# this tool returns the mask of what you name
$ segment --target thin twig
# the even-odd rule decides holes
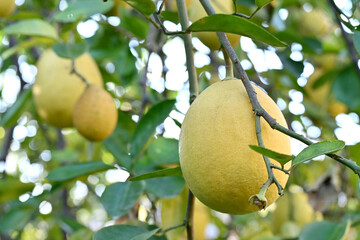
[[[76,70],[75,59],[73,59],[71,60],[72,68],[70,72],[72,74],[74,74],[80,78],[87,86],[90,85],[90,82],[81,74]]]
[[[189,86],[190,96],[190,103],[192,103],[198,95],[199,93],[198,80],[197,82],[196,70],[194,64],[194,60],[193,49],[192,44],[191,33],[187,33],[182,35],[184,43],[186,56],[186,64],[188,72],[189,80],[190,88]],[[187,208],[185,219],[187,234],[187,240],[194,240],[193,218],[193,214],[194,204],[195,198],[190,189],[189,190]],[[189,25],[189,21],[186,7],[185,0],[176,0],[178,8],[178,12],[181,26],[183,31],[187,29]]]
[[[338,25],[341,31],[341,33],[346,43],[349,53],[351,57],[352,62],[356,70],[359,77],[360,77],[360,69],[358,65],[358,62],[359,58],[356,51],[354,44],[352,40],[346,32],[341,22],[339,15],[338,9],[333,0],[329,0],[329,3],[334,13],[335,18]]]
[[[184,222],[183,223],[176,225],[170,227],[163,230],[156,234],[156,236],[161,236],[165,235],[168,231],[174,230],[181,227],[183,227],[187,224]]]

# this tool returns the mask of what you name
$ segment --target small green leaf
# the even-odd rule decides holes
[[[145,188],[146,191],[153,194],[158,197],[163,198],[170,198],[179,195],[186,185],[183,177],[175,176],[170,176],[168,177],[155,178],[153,179],[145,180],[146,183]]]
[[[256,5],[260,8],[261,8],[269,3],[273,1],[274,0],[255,0]]]
[[[155,105],[140,119],[134,133],[131,143],[130,149],[131,155],[133,159],[138,155],[146,143],[153,134],[157,126],[163,122],[168,116],[172,110],[175,104],[175,100],[166,100]]]
[[[154,236],[155,233],[159,231],[159,228],[157,228],[151,231],[142,233],[131,238],[130,240],[146,240],[153,236]]]
[[[143,192],[144,187],[142,182],[118,182],[106,187],[105,191],[101,197],[101,201],[105,209],[110,216],[115,219],[120,217],[126,214],[134,205],[136,203]],[[111,239],[113,238],[108,238]]]
[[[70,58],[74,59],[80,56],[87,51],[88,47],[88,46],[85,41],[80,43],[69,43],[65,44],[61,43],[54,44],[52,48],[57,55],[63,58]]]
[[[249,145],[250,148],[255,151],[261,154],[271,158],[277,161],[283,166],[288,162],[295,158],[293,157],[295,156],[283,154],[258,146],[254,145]]]
[[[0,219],[0,232],[7,233],[9,234],[13,232],[24,228],[25,226],[31,218],[34,213],[35,209],[30,208],[14,208],[7,212],[3,213]]]
[[[79,163],[63,166],[56,169],[52,171],[48,174],[47,179],[50,181],[64,181],[68,180],[85,175],[87,175],[96,172],[103,171],[114,167],[99,161],[93,162],[89,162]]]
[[[253,39],[258,40],[270,45],[280,47],[285,47],[288,45],[281,41],[276,37],[262,27],[244,18],[232,15],[222,14],[217,14],[205,17],[193,23],[188,29],[188,31],[199,32],[221,32],[232,33],[241,35],[249,37]]]
[[[19,21],[15,23],[5,27],[3,30],[4,34],[8,34],[9,35],[13,34],[17,34],[29,36],[38,36],[52,38],[57,40],[58,39],[58,35],[54,27],[47,22],[44,21],[39,19],[31,19],[29,20],[25,20]]]
[[[299,239],[300,240],[339,240],[343,239],[351,225],[350,222],[346,222],[338,223],[326,221],[321,221],[319,222],[315,222],[305,225],[300,234]]]
[[[144,174],[131,178],[130,181],[138,181],[155,178],[173,176],[182,176],[182,172],[180,167],[175,167],[177,168],[169,168],[156,171]]]
[[[155,4],[152,0],[123,0],[126,2],[131,6],[146,16],[150,16],[152,14],[156,11],[156,7]]]
[[[95,14],[102,13],[104,13],[110,10],[114,5],[114,1],[110,0],[106,2],[99,0],[79,0],[77,1],[72,1],[67,8],[63,11],[58,12],[54,17],[55,20],[61,22],[73,22],[77,21],[81,19],[86,19]]]
[[[26,105],[30,100],[32,95],[32,90],[29,88],[20,93],[20,94],[15,102],[4,114],[1,119],[0,124],[2,126],[6,128],[15,125],[18,119],[23,112]]]
[[[340,150],[345,147],[345,142],[338,140],[334,140],[336,141],[324,141],[313,144],[302,150],[294,159],[292,163],[292,168],[297,165],[308,160],[310,160],[318,156],[335,152]]]
[[[128,225],[113,225],[115,226],[111,226],[103,228],[94,234],[93,240],[108,240],[112,239],[121,240],[128,240],[140,235],[140,234],[147,233],[147,230],[136,226]]]
[[[149,157],[154,164],[156,166],[160,165],[167,164],[179,163],[178,142],[178,140],[161,137],[151,142],[147,149],[147,153]]]

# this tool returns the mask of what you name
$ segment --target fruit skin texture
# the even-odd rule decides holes
[[[40,116],[47,122],[52,125],[60,128],[71,127],[73,126],[72,118],[73,110],[75,103],[85,89],[86,84],[77,76],[75,74],[71,74],[71,59],[59,58],[51,49],[47,49],[41,56],[37,64],[38,71],[33,88],[33,94],[37,110]],[[75,69],[86,78],[89,82],[99,86],[103,86],[103,81],[99,70],[95,62],[88,53],[83,55],[75,59]]]
[[[179,143],[180,163],[184,177],[194,195],[207,206],[221,212],[233,214],[244,214],[260,210],[257,206],[249,204],[248,200],[253,194],[258,194],[261,187],[266,181],[268,177],[265,164],[262,156],[250,149],[248,145],[257,145],[254,115],[251,104],[241,80],[228,78],[230,79],[215,83],[203,91],[192,104],[185,117],[181,130]],[[291,154],[289,137],[271,128],[265,121],[261,119],[262,134],[265,147],[284,154]],[[286,127],[286,122],[280,110],[272,99],[258,87],[254,86],[260,103],[268,113],[276,119],[279,124]],[[279,196],[275,185],[271,185],[266,194],[268,205],[274,202]],[[280,171],[274,169],[274,174],[281,185],[285,187],[288,176]],[[284,167],[289,169],[290,162]],[[274,164],[279,165],[278,163],[272,160]]]
[[[220,45],[217,36],[215,32],[194,32],[194,36],[199,38],[206,46],[210,48],[211,51],[220,50]],[[214,8],[215,12],[218,14],[222,13],[223,14],[230,14],[234,13],[234,8],[232,0],[226,0],[220,1],[210,0],[210,2]],[[204,17],[208,16],[201,4],[198,0],[194,0],[189,9],[189,19],[194,22]],[[241,35],[227,33],[227,36],[232,46],[234,47],[239,44],[240,36]]]
[[[14,11],[16,6],[15,4],[15,0],[1,0],[0,3],[0,17],[6,17],[10,16],[13,11]]]
[[[85,90],[74,106],[73,120],[75,128],[85,137],[91,141],[101,141],[105,139],[112,133],[116,126],[118,117],[116,106],[112,97],[107,91],[97,85],[91,84]]]

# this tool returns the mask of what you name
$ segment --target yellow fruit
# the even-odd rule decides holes
[[[213,51],[220,49],[220,45],[217,36],[215,32],[197,32],[193,35],[201,40],[202,44],[203,43]],[[224,1],[211,0],[210,2],[214,8],[217,13],[230,14],[234,13],[234,8],[232,0],[222,0]],[[189,8],[189,19],[194,22],[202,18],[207,16],[207,15],[200,2],[197,0],[192,2],[192,4]],[[230,42],[233,47],[239,44],[240,36],[241,35],[231,34],[228,33],[227,35]]]
[[[177,4],[176,0],[167,0],[166,5],[168,10],[173,11],[178,11]],[[193,0],[185,0],[185,3],[188,8],[191,4],[192,4]]]
[[[61,128],[73,126],[72,118],[73,108],[77,100],[85,89],[86,84],[77,76],[71,73],[72,68],[70,59],[61,58],[54,53],[51,49],[47,49],[41,56],[37,64],[38,71],[33,88],[33,94],[37,110],[41,117],[50,124]],[[90,82],[99,86],[103,84],[100,72],[95,62],[88,53],[83,55],[75,59],[76,70]]]
[[[268,176],[263,157],[249,148],[250,144],[257,145],[254,115],[252,107],[243,84],[239,79],[229,79],[215,83],[205,89],[193,103],[187,113],[182,125],[179,145],[180,163],[184,177],[195,196],[207,206],[221,212],[233,214],[244,214],[260,210],[256,206],[250,205],[249,198],[253,195],[259,193],[260,188],[266,181]],[[291,154],[290,137],[272,129],[262,118],[261,123],[263,139],[266,147],[275,151],[286,154]],[[282,126],[287,126],[284,117],[274,101],[258,87],[254,86],[260,103]],[[268,204],[273,203],[278,197],[278,191],[275,185],[271,185],[266,194]],[[288,176],[280,171],[274,169],[274,174],[282,186],[286,184]],[[274,164],[280,165],[273,160]]]
[[[0,17],[7,17],[14,11],[16,6],[15,4],[15,0],[1,0],[0,3]]]
[[[328,15],[324,12],[320,10],[316,9],[311,10],[313,11],[308,12],[302,11],[300,15],[299,24],[299,32],[307,36],[321,36],[325,35],[330,32],[331,24],[331,20]]]
[[[105,90],[97,85],[91,84],[85,90],[74,106],[73,118],[74,126],[83,136],[92,141],[101,141],[105,139],[112,133],[116,126],[117,122],[118,114],[115,103],[111,95]]]
[[[348,110],[347,106],[344,104],[336,100],[332,99],[331,99],[329,103],[328,110],[330,114],[334,117],[342,113],[346,113]]]
[[[272,225],[273,233],[277,234],[281,232],[284,237],[297,237],[295,236],[287,236],[289,235],[288,231],[284,231],[289,228],[288,224],[291,223],[296,226],[300,228],[306,224],[316,220],[316,214],[314,210],[308,201],[308,195],[302,191],[301,187],[295,186],[289,186],[290,191],[287,193],[276,202],[276,209],[272,215]]]
[[[179,195],[173,198],[161,200],[161,212],[162,230],[179,224],[183,222],[185,216],[187,204],[188,192],[188,188],[185,188],[183,192]],[[194,235],[195,239],[206,239],[205,234],[206,227],[210,220],[210,215],[209,208],[202,204],[199,200],[195,199],[194,214],[194,220],[193,218],[194,226]],[[184,228],[177,228],[179,229],[172,230],[166,233],[167,240],[186,240],[186,232]]]

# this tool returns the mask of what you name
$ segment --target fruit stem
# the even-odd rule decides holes
[[[247,92],[255,114],[264,118],[272,128],[277,130],[287,135],[299,140],[308,145],[314,144],[312,141],[284,127],[277,123],[276,119],[275,119],[264,110],[258,101],[256,94],[245,71],[242,67],[238,58],[227,37],[225,33],[218,32],[217,34],[222,46],[226,51],[231,59],[235,67],[235,77],[240,79],[242,81]],[[356,163],[341,156],[334,154],[326,155],[341,163],[353,170],[355,174],[357,174],[360,178],[360,167]],[[209,16],[215,14],[215,12],[208,0],[200,0],[200,2]]]
[[[88,86],[90,85],[90,82],[81,74],[76,70],[75,61],[75,59],[72,59],[71,61],[71,65],[72,65],[70,73],[73,74],[75,74],[77,76]]]
[[[182,35],[184,43],[186,56],[186,63],[189,77],[190,105],[195,99],[199,93],[199,89],[194,61],[193,49],[192,44],[191,33],[187,33]],[[187,207],[185,218],[184,220],[187,232],[187,240],[194,240],[193,216],[195,198],[189,188]],[[186,7],[185,0],[176,0],[180,22],[183,32],[189,27],[189,21]]]

